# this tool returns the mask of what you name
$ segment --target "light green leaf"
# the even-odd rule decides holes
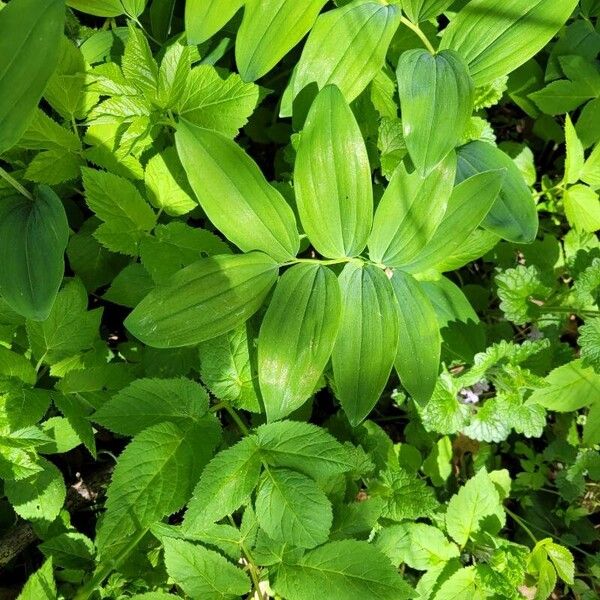
[[[0,345],[0,379],[13,378],[20,380],[31,385],[35,384],[37,378],[35,368],[27,358],[21,354],[12,351]]]
[[[549,42],[571,15],[577,4],[577,0],[565,0],[559,3],[554,0],[473,0],[463,7],[445,30],[439,47],[455,49],[467,62],[476,86],[481,86],[511,72],[535,55]]]
[[[596,318],[586,319],[585,324],[579,327],[579,335],[578,344],[581,349],[580,355],[582,359],[582,363],[584,367],[593,367],[596,372],[600,372],[600,318]]]
[[[477,578],[475,567],[471,566],[459,569],[443,582],[435,595],[435,600],[483,600],[489,597],[483,590],[478,589],[476,580]]]
[[[596,144],[596,145],[587,159],[580,174],[582,181],[594,188],[600,188],[600,144]]]
[[[539,404],[550,410],[561,412],[572,412],[600,400],[600,376],[590,367],[584,367],[581,358],[556,368],[545,378],[549,386],[533,391],[526,404]]]
[[[186,0],[185,11],[185,27],[187,39],[189,44],[199,44],[207,40],[224,26],[244,4],[246,0]]]
[[[283,563],[278,571],[274,587],[276,592],[289,600],[322,600],[324,590],[329,590],[330,600],[346,600],[357,598],[376,598],[380,600],[402,600],[414,597],[414,593],[383,554],[372,545],[363,541],[345,540],[328,543],[303,555],[300,559],[292,563]]]
[[[243,20],[237,35],[235,51],[237,67],[244,81],[257,80],[271,70],[305,35],[309,31],[327,0],[309,0],[305,3],[294,0],[251,0],[246,3]]]
[[[412,22],[415,23],[428,20],[439,15],[447,9],[453,2],[453,0],[402,0],[401,4],[404,11]]]
[[[335,392],[351,424],[355,427],[366,417],[376,404],[387,382],[395,358],[399,334],[398,307],[390,282],[382,270],[372,265],[363,265],[351,262],[346,265],[340,276],[340,285],[342,292],[343,315],[340,329],[332,357],[333,370],[335,383]]]
[[[501,188],[505,174],[505,169],[500,169],[476,174],[457,185],[453,190],[443,219],[430,241],[416,256],[414,260],[402,268],[411,273],[417,273],[433,268],[461,245],[466,237],[470,235],[479,225],[488,213],[496,199]]]
[[[67,0],[68,5],[82,12],[96,16],[105,17],[113,17],[123,14],[124,10],[121,0]]]
[[[135,381],[110,398],[93,416],[94,421],[116,433],[132,436],[140,433],[143,429],[166,421],[175,423],[183,428],[193,423],[197,423],[208,411],[208,395],[200,385],[187,379],[142,379]]]
[[[95,551],[93,541],[83,534],[75,532],[64,532],[45,541],[38,546],[39,550],[47,557],[52,558],[55,565],[65,568],[74,569],[88,569],[93,566]]]
[[[327,540],[332,523],[332,507],[325,494],[312,479],[300,473],[285,469],[268,469],[259,487],[256,498],[256,516],[260,526],[270,538],[277,542],[289,543],[293,546],[303,548],[312,548],[323,543]]]
[[[40,186],[36,190],[33,202],[23,197],[3,198],[0,204],[0,268],[0,294],[6,303],[16,312],[30,319],[42,321],[47,318],[53,305],[64,275],[64,253],[69,239],[69,227],[62,202],[51,189],[45,186]]]
[[[259,447],[255,438],[252,436],[244,438],[235,445],[217,454],[205,468],[195,489],[183,522],[184,528],[196,528],[204,524],[211,524],[232,513],[242,505],[248,502],[251,494],[258,483],[261,466]]]
[[[286,271],[278,283],[262,323],[258,343],[258,374],[267,417],[271,421],[281,419],[300,407],[312,395],[332,353],[341,319],[341,302],[339,286],[336,276],[330,269],[317,265],[299,264]]]
[[[46,85],[57,64],[65,16],[65,7],[64,0],[49,0],[42,5],[36,0],[13,0],[0,12],[0,104],[0,154],[14,146],[26,130],[33,117]]]
[[[458,149],[458,182],[479,173],[496,169],[505,169],[506,173],[496,201],[482,223],[486,229],[509,241],[516,243],[530,243],[535,240],[538,229],[538,217],[534,198],[518,168],[510,157],[502,151],[488,143],[476,141],[463,146]]]
[[[53,574],[53,561],[49,557],[38,570],[29,577],[17,599],[18,600],[54,600],[58,599],[56,585]]]
[[[224,600],[238,598],[250,592],[250,581],[245,573],[216,552],[192,543],[172,538],[164,538],[163,543],[165,550],[165,564],[168,574],[183,591],[192,598],[196,598],[204,600]]]
[[[121,0],[124,9],[127,15],[135,18],[141,15],[145,8],[147,0]]]
[[[278,191],[268,183],[253,160],[236,144],[221,134],[180,121],[175,137],[179,156],[186,171],[191,185],[202,207],[212,222],[224,235],[245,252],[261,250],[273,256],[276,260],[287,261],[295,256],[299,247],[299,238],[292,210]],[[209,179],[212,185],[205,185]]]
[[[38,153],[30,162],[24,174],[24,178],[30,181],[52,185],[66,182],[79,178],[80,174],[80,168],[83,164],[82,158],[68,151],[53,149]]]
[[[570,224],[574,227],[581,230],[589,232],[594,232],[600,229],[600,201],[597,193],[588,186],[578,184],[568,188],[565,192],[563,198],[565,213]]]
[[[397,267],[409,263],[431,239],[443,218],[453,189],[456,169],[456,156],[451,152],[436,169],[425,178],[421,177],[417,171],[409,174],[404,164],[400,164],[394,172],[375,213],[373,228],[369,240],[369,253],[371,260],[378,262],[390,267]]]
[[[146,344],[158,348],[171,348],[192,345],[221,335],[242,324],[258,310],[277,278],[278,264],[266,255],[261,253],[251,253],[243,255],[223,255],[202,259],[177,272],[166,284],[151,291],[125,320],[125,325],[130,332]]]
[[[497,489],[486,471],[482,469],[463,486],[449,501],[445,519],[448,533],[462,548],[469,538],[482,531],[494,534],[498,532],[505,523],[505,515]]]
[[[316,479],[325,478],[351,470],[352,464],[344,447],[332,436],[323,429],[312,424],[293,421],[285,421],[260,426],[255,433],[263,461],[272,467],[283,467],[296,470]]]
[[[159,74],[159,68],[153,57],[149,43],[144,33],[130,22],[129,27],[129,33],[123,56],[121,63],[121,67],[124,79],[128,85],[132,86],[140,92],[149,101],[153,101],[157,98]]]
[[[574,580],[575,572],[574,558],[570,551],[566,548],[550,541],[544,548],[548,555],[548,557],[553,564],[557,572],[557,574],[565,583],[572,585]]]
[[[120,456],[107,491],[106,510],[97,532],[96,543],[100,559],[113,559],[129,546],[132,537],[139,534],[161,518],[179,510],[190,497],[193,483],[197,478],[203,466],[207,463],[218,440],[218,434],[206,435],[206,431],[192,427],[184,430],[172,423],[162,423],[145,429],[133,439]]]
[[[566,155],[565,164],[565,170],[564,181],[568,184],[574,184],[580,179],[585,161],[583,144],[579,139],[569,115],[567,115],[565,122]]]
[[[324,256],[332,258],[358,255],[365,247],[372,223],[373,200],[369,159],[360,129],[352,112],[339,89],[329,84],[319,93],[310,110],[299,142],[294,173],[294,182],[298,209],[303,226],[313,246]]]
[[[441,350],[441,335],[435,310],[418,281],[406,273],[397,270],[390,279],[398,303],[400,332],[395,367],[403,385],[418,403],[425,404],[432,396],[437,380]]]
[[[164,109],[173,108],[186,90],[187,80],[190,76],[190,72],[192,63],[192,47],[184,45],[183,40],[177,40],[166,49],[165,53],[160,66],[159,73],[157,97],[159,105]]]
[[[347,101],[351,102],[363,91],[383,65],[387,49],[400,21],[401,11],[397,5],[365,0],[356,0],[348,4],[320,15],[312,29],[282,100],[280,117],[292,116],[294,99],[310,84],[315,84],[320,90],[329,84],[335,84],[342,92]]]
[[[474,87],[465,62],[457,52],[445,50],[435,55],[426,50],[416,49],[402,53],[397,67],[398,89],[401,104],[404,138],[411,158],[420,174],[426,178],[458,144],[463,134],[473,110]]]
[[[545,87],[528,95],[542,111],[549,115],[558,115],[576,110],[581,104],[594,97],[594,93],[588,88],[582,86],[580,82],[575,82],[568,80],[562,79],[550,83]]]

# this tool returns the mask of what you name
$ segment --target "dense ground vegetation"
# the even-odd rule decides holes
[[[142,599],[419,600],[598,598],[600,571],[600,249],[600,1],[583,0],[66,0],[9,0],[0,11],[0,598],[28,600]]]

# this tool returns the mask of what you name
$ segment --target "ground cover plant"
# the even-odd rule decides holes
[[[0,597],[24,600],[125,599],[433,600],[598,598],[600,571],[600,199],[600,2],[592,0],[49,0],[8,0],[0,10]]]

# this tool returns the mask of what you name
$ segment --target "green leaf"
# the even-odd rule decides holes
[[[418,281],[406,273],[397,270],[390,280],[398,303],[400,332],[395,367],[403,385],[418,403],[425,404],[432,396],[438,376],[441,350],[441,335],[435,310]]]
[[[600,443],[600,402],[596,401],[591,407],[586,416],[586,421],[584,426],[582,439],[584,444],[590,446]]]
[[[570,551],[566,548],[550,541],[544,548],[548,555],[548,557],[553,564],[559,577],[568,584],[572,585],[574,580],[575,570],[574,560]]]
[[[49,0],[42,5],[36,0],[13,0],[0,12],[0,88],[3,92],[0,96],[0,155],[18,142],[32,120],[44,90],[57,64],[64,24],[65,14],[64,0]]]
[[[256,498],[256,516],[260,526],[270,538],[277,542],[289,543],[293,546],[303,548],[313,548],[327,541],[332,523],[332,507],[325,494],[312,479],[300,473],[285,469],[268,469],[259,487]]]
[[[121,64],[122,73],[125,81],[136,89],[144,96],[146,100],[152,101],[156,100],[158,91],[159,72],[159,68],[153,57],[148,40],[142,31],[129,22],[129,32]]]
[[[579,328],[579,336],[578,343],[581,349],[580,355],[582,359],[582,363],[584,367],[593,367],[596,372],[600,372],[600,318],[596,317],[591,319],[586,319],[586,323]]]
[[[582,86],[580,82],[576,82],[560,79],[562,80],[552,82],[545,87],[528,95],[543,112],[549,115],[558,115],[576,110],[581,104],[594,97],[594,93],[588,88]]]
[[[244,438],[235,445],[217,454],[205,468],[190,500],[183,524],[185,528],[196,528],[200,525],[213,523],[230,514],[249,501],[250,495],[258,483],[261,466],[259,447],[255,438],[251,436]]]
[[[571,15],[577,4],[577,0],[565,0],[557,4],[554,0],[473,0],[463,7],[445,30],[440,45],[440,49],[449,48],[456,50],[467,62],[476,86],[481,86],[511,72],[535,55],[549,42]]]
[[[242,324],[258,310],[277,278],[278,264],[267,255],[257,252],[243,255],[224,255],[202,259],[177,272],[166,284],[151,291],[125,320],[125,325],[132,334],[148,345],[158,348],[171,348],[192,345],[221,335]]]
[[[55,465],[44,459],[39,458],[38,461],[43,470],[29,477],[15,481],[8,480],[4,482],[4,491],[15,512],[24,519],[34,521],[41,521],[52,522],[58,515],[63,506],[66,496],[66,487],[61,473]]]
[[[247,2],[244,11],[244,17],[237,35],[235,53],[238,70],[245,81],[257,80],[271,70],[309,31],[327,0],[312,0],[300,3],[294,0],[264,0],[259,2]]]
[[[435,600],[483,600],[489,597],[486,593],[478,589],[476,580],[477,574],[474,566],[461,568],[458,570],[442,583],[435,595]]]
[[[277,420],[286,416],[301,406],[313,393],[332,353],[341,319],[341,298],[337,278],[330,269],[317,265],[299,264],[286,271],[277,285],[261,326],[258,342],[258,370],[261,389],[268,421]]]
[[[456,169],[456,154],[450,153],[437,168],[424,178],[416,171],[409,174],[404,164],[400,164],[394,172],[375,213],[373,227],[369,240],[369,255],[372,260],[394,268],[409,263],[422,250],[431,239],[443,218],[453,189]]]
[[[463,548],[469,538],[482,531],[494,534],[498,532],[505,523],[505,515],[497,489],[486,471],[482,469],[463,486],[449,501],[445,517],[448,534]]]
[[[193,44],[199,44],[209,39],[225,25],[244,4],[246,0],[186,0],[185,11],[185,27],[188,43]]]
[[[51,558],[46,560],[40,569],[39,569],[29,577],[17,599],[18,600],[54,600],[58,599],[56,585],[53,574],[53,562]]]
[[[82,12],[96,16],[105,17],[113,17],[123,14],[124,8],[120,0],[67,0],[68,5]]]
[[[184,378],[178,379],[142,379],[135,381],[110,398],[93,416],[94,421],[116,433],[132,436],[136,435],[146,428],[166,421],[174,423],[182,427],[198,422],[207,413],[209,401],[207,393],[199,384]]]
[[[564,193],[563,198],[565,213],[570,224],[577,229],[589,232],[594,232],[600,229],[600,201],[597,193],[588,186],[578,184],[568,188]]]
[[[385,5],[379,2],[366,0],[357,0],[339,8],[321,14],[313,27],[282,99],[280,116],[287,117],[292,115],[294,101],[303,90],[313,83],[321,90],[328,84],[335,84],[341,91],[348,102],[354,100],[367,86],[384,64],[387,49],[400,21],[401,13],[400,8],[395,4]]]
[[[95,552],[93,542],[85,535],[75,532],[66,532],[60,534],[45,541],[38,546],[39,550],[47,557],[52,559],[54,564],[61,567],[71,569],[88,569],[93,566]]]
[[[59,293],[47,319],[40,322],[28,321],[26,326],[27,332],[33,355],[40,363],[52,365],[68,357],[90,348],[99,336],[99,330],[103,309],[99,308],[88,312],[87,307],[88,300],[87,293],[83,285],[77,280],[70,280]]]
[[[600,188],[600,144],[596,144],[593,150],[585,162],[580,175],[582,181],[594,188]]]
[[[197,478],[203,466],[207,463],[218,440],[217,429],[209,436],[205,430],[191,427],[184,430],[172,423],[162,423],[145,429],[133,439],[120,456],[107,491],[106,510],[97,532],[96,543],[100,559],[115,559],[131,544],[131,538],[149,528],[154,522],[180,509],[190,496],[193,483]]]
[[[281,261],[287,261],[295,256],[299,248],[299,239],[293,211],[278,191],[268,183],[253,160],[236,144],[221,134],[180,121],[175,137],[178,153],[199,203],[215,226],[229,239],[243,251],[261,250]],[[211,180],[211,186],[206,185],[207,180]]]
[[[104,299],[119,305],[132,308],[142,301],[146,295],[154,289],[154,282],[142,264],[138,263],[129,263],[119,274],[115,276],[110,287],[103,296]]]
[[[299,142],[294,173],[294,182],[298,209],[302,224],[312,244],[320,254],[332,258],[359,255],[365,247],[372,223],[373,199],[369,160],[361,132],[352,112],[339,89],[329,84],[319,93],[312,106]]]
[[[592,368],[583,366],[581,359],[579,359],[553,369],[546,378],[548,386],[534,391],[527,401],[527,404],[539,404],[550,410],[561,412],[572,412],[588,405],[600,396],[600,376]]]
[[[453,2],[453,0],[401,0],[402,8],[412,22],[415,23],[428,20],[439,15],[447,9]]]
[[[332,436],[323,429],[312,424],[293,421],[285,421],[260,426],[256,432],[256,436],[262,460],[269,465],[275,467],[283,467],[299,471],[315,479],[325,478],[351,470],[353,466],[344,447]]]
[[[209,550],[199,545],[172,538],[164,538],[163,543],[165,550],[165,564],[168,574],[183,591],[192,598],[202,598],[202,600],[224,600],[238,598],[250,592],[250,582],[246,574],[215,551]]]
[[[145,8],[147,0],[121,0],[124,9],[127,15],[135,18],[141,15]]]
[[[123,178],[106,172],[85,168],[82,170],[86,201],[88,205],[104,223],[98,227],[94,235],[109,250],[133,256],[137,256],[139,252],[139,243],[146,233],[152,229],[156,222],[156,215],[140,194],[134,184]]]
[[[69,228],[64,208],[61,201],[51,189],[45,186],[41,186],[36,189],[34,201],[21,197],[3,198],[0,204],[0,271],[0,294],[6,303],[16,312],[30,319],[42,321],[48,317],[54,302],[64,275],[64,253],[69,239]]]
[[[570,117],[567,114],[565,122],[566,155],[565,164],[565,170],[564,181],[568,184],[574,184],[580,179],[583,169],[585,161],[583,144],[578,137]]]
[[[343,315],[339,333],[332,355],[332,360],[336,394],[352,426],[357,426],[370,412],[377,402],[387,382],[395,358],[399,335],[398,306],[390,282],[382,270],[372,265],[365,265],[351,262],[346,265],[339,279],[342,292]]]
[[[440,224],[432,238],[416,256],[414,260],[402,268],[411,273],[418,273],[434,267],[450,254],[460,247],[466,237],[470,235],[479,225],[485,217],[495,202],[502,185],[506,170],[500,169],[476,174],[460,183],[454,188],[449,200],[446,212]]]
[[[530,243],[535,240],[538,229],[538,218],[536,206],[531,192],[518,168],[510,157],[502,151],[488,143],[477,141],[468,144],[458,149],[458,183],[476,174],[496,169],[505,169],[506,173],[496,201],[482,223],[483,227],[509,241],[516,243]]]
[[[348,600],[352,598],[376,598],[380,600],[401,600],[414,597],[414,593],[383,554],[372,545],[363,541],[346,540],[328,543],[303,555],[300,559],[293,563],[283,563],[278,571],[274,587],[276,592],[289,600],[318,600],[323,598],[323,591],[327,589],[330,600]]]
[[[445,50],[435,55],[424,49],[415,49],[402,53],[397,67],[398,89],[401,104],[404,138],[411,158],[417,170],[424,177],[430,174],[440,163],[458,144],[463,134],[473,110],[474,87],[465,62],[457,52]]]
[[[80,174],[80,168],[83,163],[80,157],[70,152],[66,152],[63,150],[54,149],[38,153],[29,164],[25,173],[24,178],[30,181],[51,185],[62,183],[79,178]]]

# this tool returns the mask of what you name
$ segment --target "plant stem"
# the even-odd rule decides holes
[[[421,40],[425,46],[432,54],[436,54],[436,51],[429,40],[424,33],[417,24],[412,23],[411,21],[403,16],[401,16],[400,20],[403,24],[414,32]]]
[[[258,574],[259,570],[251,554],[245,545],[243,541],[240,540],[240,548],[248,564],[248,569],[253,585],[256,594],[260,600],[264,600],[262,593],[260,589],[260,580]],[[230,523],[233,527],[238,528],[234,520],[231,515],[228,515],[228,519]]]
[[[524,530],[533,542],[535,544],[537,544],[538,540],[520,517],[516,514],[506,507],[503,508],[510,517]]]
[[[544,311],[558,313],[574,314],[582,316],[594,317],[600,316],[600,311],[596,310],[588,310],[584,309],[580,310],[572,307],[550,306],[546,305],[542,305],[538,308],[540,308]]]
[[[238,427],[241,433],[245,436],[249,435],[249,430],[241,418],[235,410],[229,403],[223,401],[215,405],[210,408],[210,412],[217,412],[220,410],[225,410]]]
[[[34,199],[31,193],[15,179],[6,171],[0,166],[0,176],[6,181],[20,193],[31,201],[35,200]]]

